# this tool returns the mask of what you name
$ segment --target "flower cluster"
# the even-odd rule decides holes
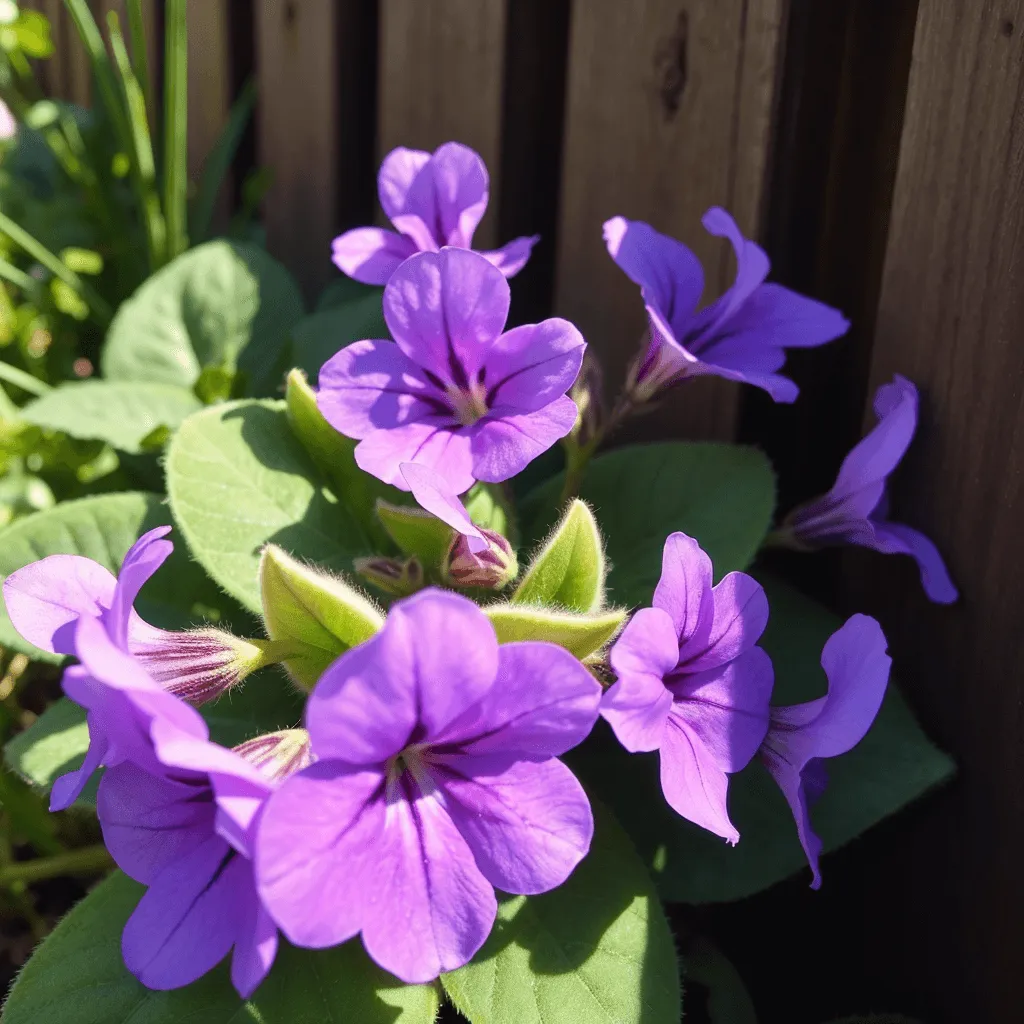
[[[573,594],[562,587],[583,533],[547,543],[521,578],[512,531],[473,519],[470,490],[507,481],[560,440],[578,469],[603,437],[599,367],[584,367],[585,343],[576,327],[560,318],[508,329],[509,277],[524,265],[535,239],[519,239],[495,253],[469,248],[487,201],[487,172],[476,153],[452,142],[432,154],[396,149],[380,168],[380,201],[398,233],[362,228],[335,240],[334,262],[360,281],[384,284],[383,310],[391,338],[357,340],[327,360],[320,373],[315,407],[328,425],[355,441],[355,464],[418,504],[377,503],[377,515],[399,550],[357,560],[356,570],[393,601],[385,613],[358,595],[358,629],[342,638],[323,624],[343,619],[349,585],[305,565],[297,588],[314,586],[318,668],[296,680],[307,694],[303,721],[227,748],[214,742],[196,706],[221,697],[262,666],[293,661],[302,651],[272,629],[274,592],[262,591],[270,640],[243,640],[217,628],[173,633],[147,624],[133,608],[140,591],[171,553],[167,526],[146,533],[126,554],[118,577],[80,555],[54,555],[10,574],[3,587],[14,628],[37,647],[78,659],[63,675],[64,692],[87,711],[90,745],[83,765],[53,785],[52,808],[68,807],[100,766],[97,811],[107,846],[121,870],[148,888],[123,931],[124,963],[145,985],[164,990],[189,984],[231,954],[231,981],[246,998],[273,965],[280,932],[296,947],[325,948],[359,937],[371,959],[406,983],[428,982],[471,961],[493,928],[499,892],[536,896],[562,885],[589,851],[594,828],[590,799],[561,756],[585,741],[602,716],[627,752],[658,754],[664,798],[675,813],[733,845],[741,838],[727,803],[731,776],[759,759],[788,801],[817,887],[822,879],[810,808],[826,786],[822,761],[848,751],[866,734],[882,704],[891,665],[879,623],[856,614],[831,636],[820,655],[828,691],[805,704],[772,706],[776,669],[761,643],[771,611],[762,584],[742,571],[718,579],[700,540],[676,531],[665,540],[661,576],[653,595],[609,645],[627,612],[606,616],[602,542],[590,511],[577,501],[597,565]],[[625,404],[632,409],[694,376],[712,374],[762,387],[780,401],[794,401],[797,387],[780,373],[788,347],[820,345],[846,331],[840,313],[766,281],[768,259],[723,210],[712,209],[704,226],[732,243],[738,262],[736,284],[710,305],[698,309],[704,274],[691,250],[644,224],[615,217],[604,226],[609,253],[640,288],[651,329],[626,385]],[[916,390],[901,377],[878,392],[879,425],[848,457],[830,494],[789,514],[772,542],[805,548],[842,540],[917,557],[929,597],[950,601],[956,594],[935,548],[921,534],[885,519],[885,485],[916,429]],[[564,630],[583,625],[599,637],[582,651]],[[515,637],[498,630],[510,613],[518,614]],[[533,599],[551,581],[550,607]]]

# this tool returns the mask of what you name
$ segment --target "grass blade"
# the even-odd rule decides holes
[[[165,43],[164,175],[164,212],[167,226],[168,254],[172,259],[187,249],[187,39],[186,0],[167,0],[165,20]]]
[[[142,7],[142,0],[127,0],[127,10],[133,69],[144,99],[145,108],[150,114],[154,111],[152,91],[152,81],[148,66],[145,26]]]
[[[0,360],[0,379],[38,397],[49,393],[52,389],[49,385],[27,372],[4,361]]]
[[[253,112],[256,96],[255,82],[250,78],[246,83],[233,105],[228,119],[203,167],[191,213],[190,224],[190,236],[195,244],[208,240],[217,199],[226,179],[239,144]]]

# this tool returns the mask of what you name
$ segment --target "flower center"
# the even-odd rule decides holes
[[[427,794],[435,788],[428,769],[429,758],[425,744],[411,744],[386,762],[386,788],[389,796],[407,772],[422,793]]]
[[[487,414],[488,410],[486,402],[486,390],[481,384],[471,384],[468,389],[449,387],[446,392],[455,416],[462,425],[469,426],[474,424]]]

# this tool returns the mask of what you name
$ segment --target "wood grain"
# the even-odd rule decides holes
[[[646,323],[637,288],[612,264],[602,242],[601,223],[616,214],[647,221],[663,232],[686,241],[706,264],[709,297],[713,297],[732,280],[732,262],[725,246],[704,234],[699,217],[714,203],[732,209],[743,230],[756,236],[759,231],[783,4],[778,0],[749,5],[745,0],[703,0],[683,5],[676,0],[637,0],[629,5],[609,0],[576,0],[572,13],[568,93],[556,291],[556,311],[576,322],[604,359],[613,383],[621,379]],[[717,437],[733,435],[738,397],[734,385],[706,379],[670,393],[663,413],[648,426],[655,432]]]
[[[496,228],[500,189],[499,181],[502,91],[506,16],[506,0],[445,0],[441,3],[418,0],[382,0],[379,75],[379,153],[381,157],[397,145],[430,150],[447,141],[459,141],[477,150],[488,167],[491,179],[489,208],[473,241],[484,249],[497,245]]]
[[[258,76],[258,164],[272,172],[273,182],[263,207],[269,250],[295,273],[309,299],[336,273],[330,262],[330,243],[337,230],[336,186],[338,155],[336,68],[336,10],[332,0],[256,0],[256,64]]]

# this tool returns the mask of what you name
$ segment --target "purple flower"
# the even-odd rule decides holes
[[[444,478],[429,467],[413,463],[402,463],[399,468],[406,483],[419,505],[426,511],[449,526],[465,539],[468,550],[477,555],[487,550],[488,542],[483,533],[473,522],[461,501],[448,487]]]
[[[277,734],[242,746],[247,753],[255,752],[256,765],[235,752],[210,742],[203,722],[186,731],[158,719],[151,726],[152,751],[146,767],[128,761],[107,770],[99,786],[97,809],[106,845],[121,870],[148,888],[123,929],[122,952],[127,967],[148,988],[164,990],[188,985],[217,965],[233,949],[231,980],[243,999],[249,996],[268,973],[277,951],[278,931],[257,895],[251,861],[255,832],[264,803],[282,777],[282,759],[274,754],[283,745],[288,748],[285,759],[296,765],[309,764],[308,747]],[[131,658],[110,645],[107,654],[112,671],[138,671]]]
[[[727,775],[743,769],[757,752],[767,731],[773,672],[769,656],[756,644],[768,620],[768,603],[761,585],[743,573],[731,572],[712,588],[712,562],[694,539],[676,532],[665,541],[662,575],[654,594],[653,607],[637,611],[614,646],[609,659],[619,680],[605,693],[600,710],[625,748],[631,752],[660,750],[661,783],[667,801],[679,814],[735,844],[740,837],[727,812]]]
[[[840,755],[850,750],[865,736],[881,706],[889,676],[891,661],[886,652],[886,640],[877,620],[860,614],[851,617],[826,643],[822,652],[821,663],[828,680],[828,692],[824,697],[799,705],[772,708],[770,728],[759,753],[761,758],[785,796],[794,815],[800,840],[813,872],[812,888],[819,889],[821,882],[818,861],[823,843],[811,829],[809,807],[824,791],[827,780],[821,759]]]
[[[396,604],[376,637],[342,655],[325,673],[310,697],[305,718],[318,762],[288,779],[267,803],[257,838],[256,871],[259,894],[284,933],[295,945],[318,948],[344,942],[358,933],[373,960],[406,982],[425,982],[467,963],[485,940],[497,915],[494,886],[508,893],[535,894],[562,884],[589,849],[593,826],[589,803],[579,783],[557,757],[586,738],[597,716],[601,687],[569,652],[542,641],[499,645],[485,614],[468,599],[432,588]]]
[[[475,480],[498,482],[510,478],[572,429],[578,410],[566,393],[577,375],[586,345],[577,329],[565,320],[551,319],[502,333],[509,309],[509,286],[498,270],[480,256],[467,250],[449,248],[413,256],[391,277],[383,297],[384,314],[395,341],[361,340],[344,348],[321,368],[317,404],[325,417],[340,433],[361,440],[354,453],[359,467],[402,490],[409,490],[399,466],[409,461],[426,465],[444,476],[454,494],[465,492]]]
[[[385,285],[403,261],[418,251],[435,252],[447,245],[470,250],[474,233],[487,208],[489,183],[486,166],[475,150],[451,141],[432,153],[398,147],[383,160],[378,177],[380,205],[398,232],[369,227],[352,230],[333,240],[333,260],[340,270],[357,280],[372,285]],[[507,277],[516,275],[526,263],[539,236],[519,237],[501,249],[479,253]]]
[[[817,346],[843,335],[850,324],[838,311],[773,283],[763,283],[771,265],[766,254],[756,243],[743,237],[731,215],[715,206],[703,216],[703,225],[711,235],[729,238],[737,256],[737,280],[718,300],[698,310],[705,283],[700,262],[688,247],[641,222],[614,217],[603,225],[607,250],[618,265],[641,288],[649,319],[649,343],[631,372],[630,391],[634,402],[647,401],[654,393],[685,377],[707,373],[763,388],[778,402],[793,402],[799,390],[791,380],[777,373],[786,361],[785,348]]]
[[[884,553],[907,554],[917,560],[924,590],[931,600],[940,603],[952,603],[958,596],[941,556],[933,543],[921,533],[907,526],[888,521],[887,478],[899,463],[913,438],[917,423],[918,393],[913,383],[897,374],[892,383],[881,386],[875,394],[874,409],[879,421],[869,434],[852,449],[843,462],[835,483],[828,493],[792,511],[775,536],[778,543],[806,549],[845,543],[865,546]]]

